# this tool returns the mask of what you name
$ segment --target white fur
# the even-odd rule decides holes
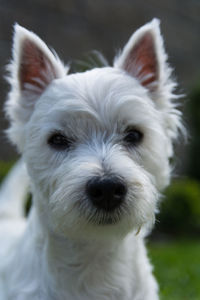
[[[16,25],[10,78],[11,89],[5,110],[12,123],[7,133],[21,152],[29,174],[33,199],[33,206],[26,222],[19,210],[21,203],[17,196],[24,193],[27,182],[22,183],[24,188],[19,191],[19,184],[15,185],[12,178],[16,176],[26,176],[26,171],[19,168],[10,175],[11,180],[2,188],[0,199],[4,196],[9,203],[16,202],[16,213],[9,214],[9,204],[4,208],[5,199],[0,202],[0,214],[4,216],[1,222],[0,236],[1,240],[0,263],[0,300],[54,300],[154,300],[158,299],[158,286],[152,274],[152,267],[148,260],[144,243],[144,238],[153,225],[160,192],[168,185],[170,178],[170,170],[169,159],[173,153],[172,144],[181,126],[179,113],[173,100],[177,98],[173,93],[174,85],[170,78],[171,71],[167,65],[162,38],[160,34],[158,21],[154,20],[137,31],[131,38],[120,55],[115,60],[114,67],[97,68],[83,73],[65,75],[65,67],[36,35]],[[126,181],[128,188],[124,206],[112,217],[115,222],[109,225],[100,225],[108,216],[92,206],[85,193],[85,187],[89,179],[97,175],[109,174],[109,172],[121,177]],[[123,62],[138,39],[147,32],[151,32],[154,40],[159,69],[159,81],[154,93],[140,83],[140,78],[131,77],[123,68]],[[24,90],[20,89],[19,71],[23,48],[23,42],[26,38],[38,47],[52,64],[55,72],[48,74],[48,84],[43,82],[38,93],[37,84],[26,84]],[[57,151],[49,146],[47,142],[49,135],[56,131],[60,131],[75,141],[74,147],[68,151]],[[136,147],[131,149],[124,145],[123,140],[126,130],[129,126],[142,130],[144,137],[142,143]],[[41,78],[35,78],[35,82],[41,82]],[[13,194],[9,191],[13,185]]]

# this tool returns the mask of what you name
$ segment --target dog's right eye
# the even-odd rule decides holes
[[[71,145],[72,144],[72,140],[68,138],[64,135],[60,133],[56,133],[52,135],[51,135],[48,140],[48,144],[53,148],[56,150],[60,151],[68,149]]]

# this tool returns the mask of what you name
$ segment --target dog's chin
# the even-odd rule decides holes
[[[125,237],[125,236],[136,228],[135,231],[139,230],[137,225],[135,227],[134,220],[131,215],[130,211],[126,211],[125,208],[118,208],[117,210],[111,211],[98,210],[89,212],[85,215],[81,217],[84,225],[81,229],[81,235],[86,237],[90,239],[105,240],[109,240],[121,238]]]
[[[115,239],[120,239],[124,237],[134,229],[134,225],[132,221],[131,215],[123,214],[116,211],[111,212],[99,211],[88,211],[83,214],[79,212],[76,216],[72,215],[64,221],[63,219],[58,223],[51,221],[50,227],[53,234],[61,238],[67,239],[80,240],[85,240],[89,241],[93,240],[97,240],[101,241],[105,240],[107,241]],[[138,227],[134,230],[137,232]],[[52,223],[54,224],[52,228]]]

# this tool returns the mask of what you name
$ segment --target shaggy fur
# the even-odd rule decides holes
[[[11,88],[6,105],[6,112],[10,121],[9,136],[22,155],[23,161],[18,163],[4,183],[0,195],[0,213],[1,217],[0,234],[1,245],[0,252],[0,300],[154,300],[158,299],[158,286],[152,274],[152,268],[147,256],[143,240],[154,224],[159,194],[169,183],[171,170],[169,160],[173,154],[173,142],[176,138],[181,127],[180,113],[176,108],[174,90],[175,84],[171,79],[171,70],[166,62],[167,58],[159,28],[159,21],[155,19],[134,33],[120,54],[115,58],[113,67],[96,68],[86,72],[67,75],[67,69],[55,54],[51,52],[43,41],[33,33],[15,24],[13,51],[13,59],[9,67],[10,73],[9,80]],[[112,211],[97,208],[90,200],[86,192],[86,187],[89,181],[96,176],[104,177],[114,175],[124,180],[127,187],[127,193],[121,205]],[[23,215],[23,199],[27,191],[29,177],[33,198],[33,205],[27,220]],[[50,138],[57,135],[65,138],[65,149],[57,148]],[[131,139],[139,132],[143,136],[138,143],[131,143]]]

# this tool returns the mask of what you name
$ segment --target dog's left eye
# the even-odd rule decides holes
[[[143,137],[143,133],[137,129],[129,129],[129,131],[128,129],[124,138],[124,140],[127,144],[132,146],[136,146],[142,141]]]
[[[51,135],[48,140],[48,144],[53,148],[57,150],[61,150],[60,151],[67,149],[71,146],[72,142],[72,140],[71,140],[64,135],[60,133],[56,133],[52,135]]]

